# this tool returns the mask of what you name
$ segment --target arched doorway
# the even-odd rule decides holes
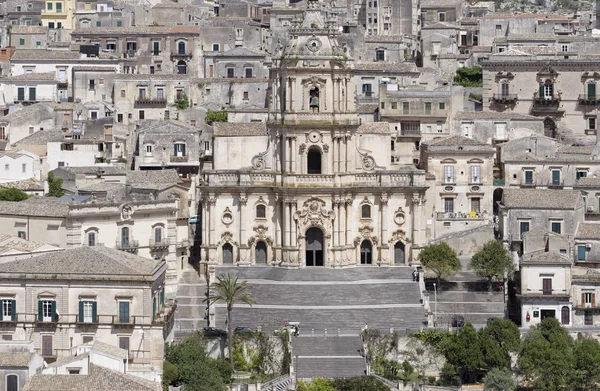
[[[324,266],[323,247],[324,249],[323,240],[323,232],[318,228],[314,227],[307,230],[306,235],[306,266]]]
[[[546,137],[555,138],[556,132],[556,126],[555,121],[551,118],[547,117],[544,121],[544,134]]]
[[[255,250],[255,263],[258,264],[266,264],[267,262],[267,247],[265,242],[263,241],[259,241],[256,243]]]
[[[367,240],[363,240],[360,247],[361,264],[372,264],[372,247],[371,242]]]
[[[222,258],[223,264],[233,264],[233,247],[230,243],[225,243],[222,247]]]
[[[565,306],[563,306],[561,310],[561,323],[564,325],[568,325],[570,322],[570,312],[569,307]]]
[[[309,105],[312,113],[318,113],[319,111],[319,88],[315,87],[310,90],[310,96]]]
[[[405,264],[405,244],[399,241],[394,245],[394,263],[398,265],[402,265]]]
[[[6,390],[9,391],[18,391],[19,388],[18,383],[18,376],[14,374],[11,374],[6,377]]]
[[[320,150],[316,147],[311,147],[308,152],[307,157],[307,170],[308,174],[321,174],[322,169],[321,154]]]
[[[177,73],[180,74],[186,74],[187,72],[187,66],[185,61],[182,60],[177,63]]]

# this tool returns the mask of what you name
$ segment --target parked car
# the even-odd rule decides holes
[[[452,318],[451,326],[454,327],[463,327],[465,323],[464,317],[461,315],[454,315]]]
[[[203,329],[205,337],[206,336],[211,336],[218,337],[225,336],[227,335],[227,331],[213,327],[204,327]]]

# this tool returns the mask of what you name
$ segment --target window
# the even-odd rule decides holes
[[[472,183],[478,184],[481,183],[481,169],[480,165],[472,165],[471,168],[471,179]]]
[[[64,161],[59,161],[58,163],[58,167],[64,167],[65,165]]]
[[[266,218],[266,209],[265,205],[257,205],[256,208],[256,218],[262,219]]]
[[[123,337],[119,337],[119,348],[126,350],[129,352],[129,337],[125,336],[121,336]]]
[[[146,89],[138,89],[138,100],[142,100],[145,99],[146,95]]]
[[[158,227],[154,228],[154,240],[155,244],[161,244],[162,242],[162,229],[161,227]]]
[[[88,242],[88,246],[96,246],[96,232],[89,232],[87,236]]]
[[[246,68],[245,71],[245,78],[253,78],[253,69],[251,68]]]
[[[550,81],[546,81],[541,87],[540,95],[546,100],[550,100],[553,99],[553,83]]]
[[[86,323],[97,323],[97,302],[90,300],[79,301],[79,322]]]
[[[53,10],[53,4],[52,2],[48,2],[47,5],[47,10],[49,11]]]
[[[524,171],[525,183],[527,185],[532,185],[533,183],[533,171],[531,170],[526,170]]]
[[[170,112],[169,110],[165,110],[164,113],[164,119],[166,120],[170,119]]]
[[[118,123],[122,123],[123,121],[123,114],[117,114],[117,121]]]
[[[496,25],[495,28],[495,36],[497,37],[502,35],[502,26],[500,25]]]
[[[227,78],[234,78],[235,76],[235,69],[233,68],[228,68],[226,69],[227,73]]]
[[[18,237],[22,239],[27,239],[27,236],[25,231],[18,231]]]
[[[585,310],[584,315],[584,324],[589,326],[593,325],[593,311],[591,310]]]
[[[444,198],[444,212],[447,213],[453,213],[454,211],[454,198],[446,197],[448,198]]]
[[[576,179],[579,180],[580,178],[584,178],[587,177],[587,170],[577,170],[576,173]]]
[[[409,105],[410,107],[409,102],[403,102],[403,113],[404,115],[408,115],[410,111],[409,107]]]
[[[472,135],[473,125],[472,123],[462,123],[461,126],[463,135],[468,138],[472,138],[473,134]]]
[[[385,109],[385,102],[381,102],[381,109]]]
[[[55,23],[53,22],[49,22],[48,25],[49,29],[54,29],[55,27]]]
[[[25,44],[25,40],[24,38],[20,38],[19,40],[19,44],[20,46],[24,46]]]
[[[76,375],[80,374],[80,369],[68,369],[68,374],[71,375]]]
[[[86,336],[84,336],[83,335],[82,340],[84,344],[92,342],[94,339],[94,337],[90,335]]]
[[[596,130],[596,117],[589,117],[587,123],[588,121],[588,129],[591,130]]]
[[[185,55],[186,53],[186,47],[185,42],[181,41],[178,44],[178,54],[181,55]]]
[[[38,303],[38,322],[52,322],[56,321],[56,302],[53,300],[39,300]]]
[[[522,238],[523,233],[528,232],[529,232],[530,228],[530,223],[527,221],[522,221],[518,224],[520,225],[519,229],[520,227],[521,240]]]
[[[557,221],[553,221],[552,223],[551,221],[551,231],[555,233],[560,235],[561,233],[562,222]]]
[[[560,185],[561,179],[561,171],[559,170],[552,170],[552,184],[553,186],[557,186]]]
[[[56,3],[56,11],[57,13],[61,13],[62,11],[62,3]]]
[[[16,320],[16,301],[12,299],[3,299],[2,302],[2,314],[1,312],[2,317],[1,321],[11,321]]]
[[[371,206],[367,204],[361,206],[361,218],[366,219],[370,219],[371,217]]]
[[[375,60],[378,61],[385,61],[385,51],[383,50],[376,50],[376,56]]]
[[[452,165],[445,165],[444,168],[444,183],[447,184],[453,184],[454,182],[454,166]]]
[[[577,260],[580,261],[585,261],[586,257],[586,246],[584,245],[578,245],[577,248]]]
[[[210,142],[208,141],[204,141],[204,149],[205,151],[209,151],[210,149]]]
[[[496,140],[505,140],[506,138],[506,123],[497,123],[495,124],[496,136]]]
[[[439,12],[438,15],[438,20],[441,22],[445,22],[446,20],[446,16],[445,12]]]
[[[566,44],[562,44],[561,47],[561,51],[564,52],[568,52],[568,45]]]
[[[552,279],[550,278],[543,278],[542,283],[543,281],[543,295],[551,295],[552,293]]]
[[[96,27],[101,27],[102,25],[101,21],[99,20],[97,21],[96,22]]]
[[[122,20],[121,22],[120,20],[116,22],[116,26],[118,27],[122,27]]]
[[[391,140],[391,151],[395,151],[395,141],[393,140]]]
[[[439,106],[438,104],[439,110],[445,110],[445,102],[439,102]]]
[[[431,110],[432,106],[431,102],[425,102],[425,115],[431,115]]]
[[[181,157],[186,156],[186,145],[183,143],[175,143],[174,146],[174,156],[178,156]]]
[[[243,100],[249,100],[249,95],[248,91],[244,91],[243,94]]]
[[[391,102],[391,109],[395,110],[396,108],[397,110],[397,102]]]
[[[589,292],[584,292],[583,294],[582,292],[583,299],[583,303],[584,303],[586,307],[594,307],[595,305],[595,293]]]
[[[152,145],[146,145],[146,156],[152,156],[152,147],[153,149]]]
[[[372,95],[372,85],[370,84],[363,84],[362,87],[362,91],[366,98],[367,97],[371,97]]]
[[[506,97],[505,98],[509,96],[509,84],[507,83],[502,83],[501,86],[501,93],[502,97]]]
[[[309,149],[307,156],[307,174],[321,174],[321,152],[317,147],[313,147]]]
[[[145,118],[145,111],[143,110],[139,110],[138,115],[138,119],[140,120],[144,120]]]
[[[119,323],[129,323],[130,321],[129,308],[130,304],[129,301],[119,301],[118,303],[119,317],[118,315]]]
[[[212,47],[212,51],[217,51],[217,53],[220,49],[220,45],[218,44],[213,44]]]
[[[480,212],[481,198],[477,197],[473,197],[472,199],[471,197],[471,211],[476,213],[477,214],[481,213]]]
[[[443,126],[442,122],[437,122],[436,125],[436,129],[437,133],[442,133],[443,131]]]

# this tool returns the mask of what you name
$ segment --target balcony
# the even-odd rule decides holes
[[[189,241],[189,239],[182,239],[176,243],[176,246],[179,248],[186,248],[190,246]]]
[[[149,245],[151,249],[167,248],[171,244],[169,239],[167,238],[161,238],[160,240],[156,240],[153,236],[149,240]]]
[[[600,96],[596,95],[597,94],[592,95],[584,94],[580,94],[578,98],[578,103],[581,105],[595,105],[599,103],[600,103]]]
[[[552,180],[545,183],[548,188],[558,189],[562,189],[564,186],[564,182],[563,180],[555,181]]]
[[[97,326],[98,324],[98,317],[97,315],[95,319],[88,320],[84,319],[82,319],[78,316],[80,315],[76,315],[76,324],[80,326]]]
[[[516,102],[518,98],[516,94],[493,94],[492,100],[495,102],[500,103],[511,103]]]
[[[59,81],[57,84],[57,88],[60,89],[67,89],[69,84],[68,81],[66,81],[62,80],[64,81]]]
[[[170,161],[173,162],[180,162],[178,163],[184,162],[188,162],[189,160],[189,155],[181,156],[171,155],[170,157]]]
[[[193,55],[192,53],[172,53],[171,55],[171,59],[174,60],[192,59]]]
[[[505,186],[505,179],[499,179],[497,178],[493,180],[493,186]]]
[[[134,108],[166,108],[167,104],[167,100],[163,98],[164,99],[152,98],[138,97],[134,102]]]
[[[136,57],[137,55],[137,50],[135,49],[129,49],[124,52],[123,54],[123,58],[132,59]]]
[[[115,244],[115,247],[120,250],[127,251],[136,251],[139,246],[139,244],[137,240],[119,241],[118,239]]]
[[[487,218],[482,213],[472,212],[468,213],[458,212],[437,212],[437,220],[482,220]]]
[[[542,95],[538,92],[537,91],[534,95],[534,102],[540,104],[556,104],[561,101],[561,94],[559,93],[554,94],[550,95]]]
[[[119,327],[124,328],[133,328],[135,325],[141,323],[138,321],[136,322],[137,318],[136,316],[132,316],[126,317],[123,318],[118,315],[114,315],[113,317],[112,315],[112,324]]]

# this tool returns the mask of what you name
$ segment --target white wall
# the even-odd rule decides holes
[[[40,170],[38,165],[39,159],[38,157],[32,154],[23,154],[15,159],[9,156],[0,156],[0,183],[6,182],[17,181],[31,178],[40,179]]]
[[[53,170],[59,167],[59,162],[64,162],[64,166],[78,167],[81,166],[93,166],[95,162],[95,157],[98,153],[98,144],[74,144],[74,150],[70,151],[62,151],[61,146],[62,142],[51,142],[47,144],[47,163],[49,171]]]

